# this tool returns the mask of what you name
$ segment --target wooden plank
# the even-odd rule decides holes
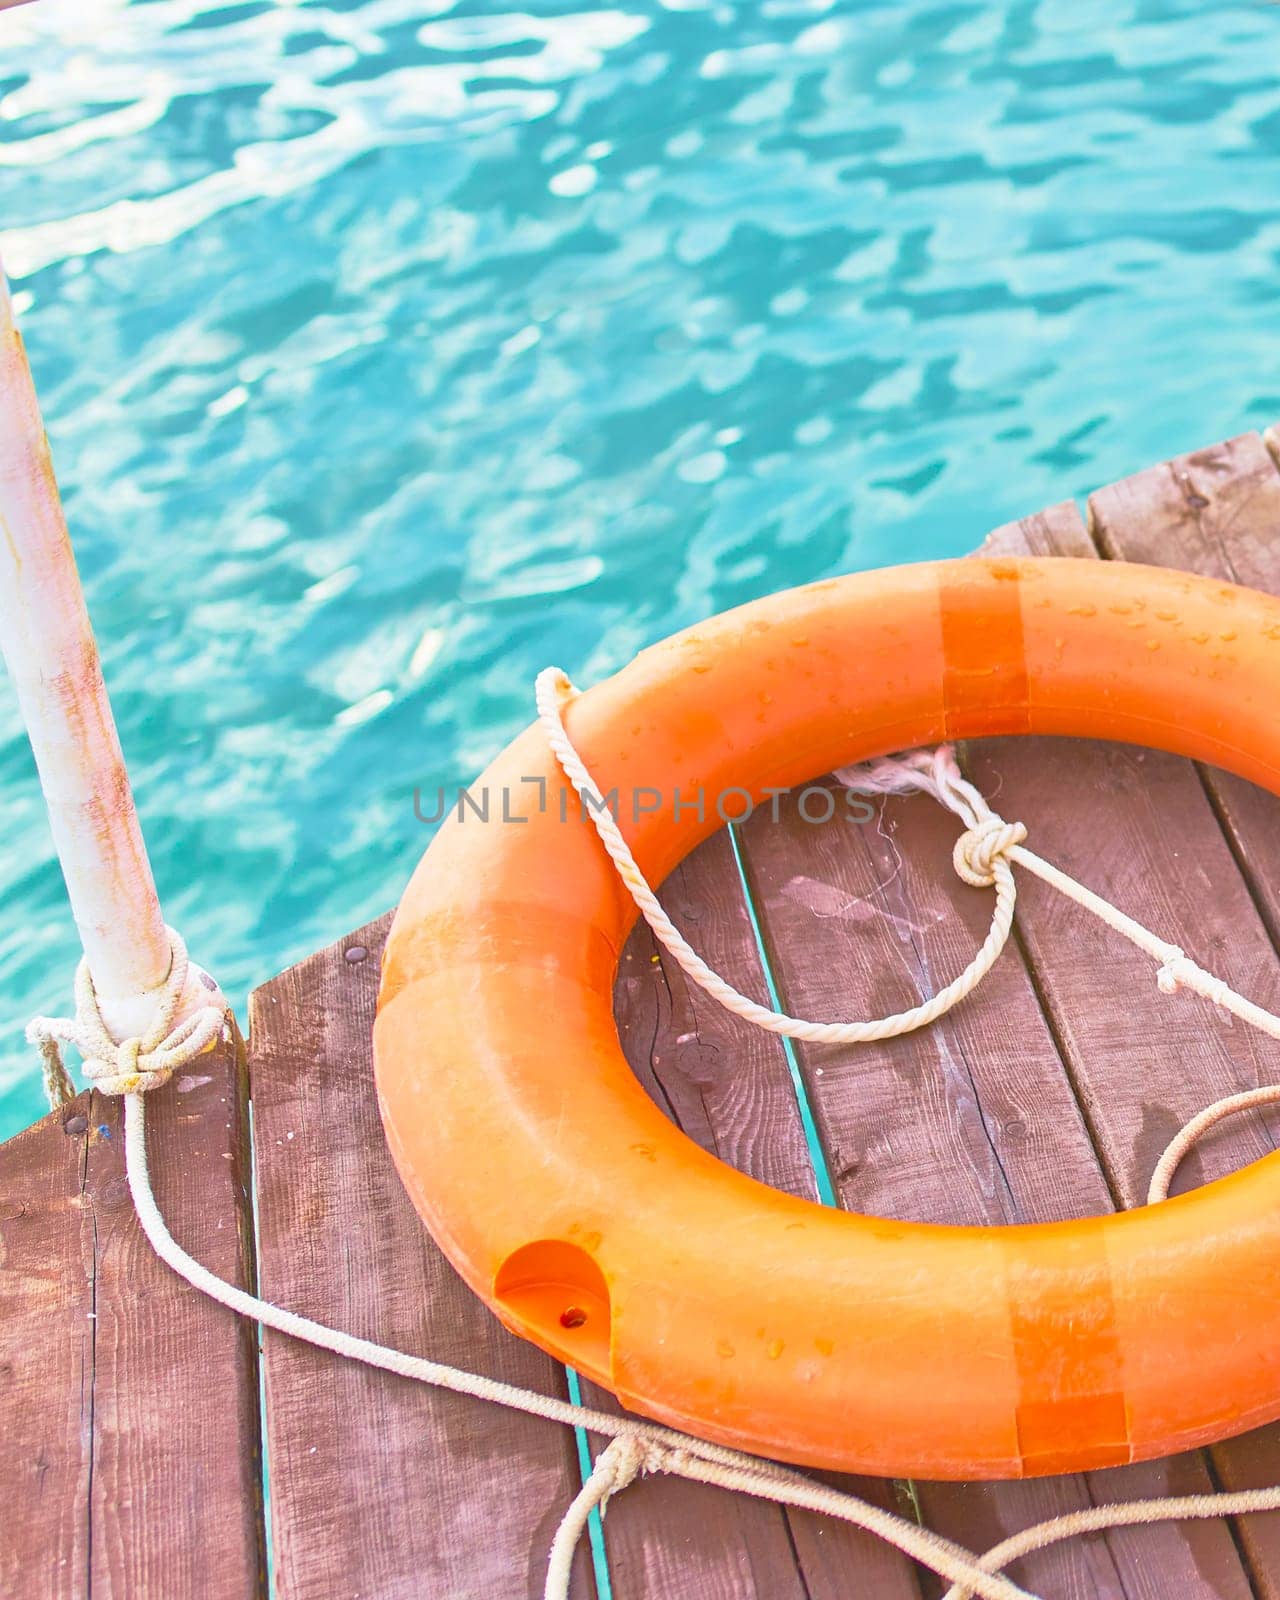
[[[1256,435],[1247,434],[1156,466],[1092,496],[1090,522],[1101,549],[1111,557],[1173,566],[1280,594],[1280,476],[1273,455]],[[1182,919],[1171,935],[1250,996],[1273,1008],[1278,1001],[1274,950],[1280,943],[1280,806],[1275,797],[1227,773],[1205,767],[1199,775],[1249,891],[1242,895],[1220,849],[1198,857],[1186,893],[1193,904],[1171,907]],[[1198,1044],[1189,1062],[1178,1061],[1174,1096],[1160,1076],[1152,1087],[1160,1142],[1167,1126],[1222,1093],[1278,1076],[1273,1050],[1248,1029],[1236,1029],[1207,1006],[1182,1006],[1197,1024]],[[1280,1123],[1274,1115],[1256,1114],[1227,1123],[1186,1162],[1177,1187],[1185,1187],[1239,1166],[1275,1145]],[[1272,1426],[1214,1448],[1213,1461],[1225,1487],[1240,1488],[1280,1483],[1280,1428]],[[1241,1532],[1263,1600],[1280,1598],[1280,1518],[1255,1517],[1242,1520]],[[1200,909],[1221,908],[1206,925]],[[1271,946],[1260,936],[1260,925],[1270,933]]]
[[[1174,567],[1280,594],[1280,472],[1266,445],[1257,434],[1246,434],[1152,468],[1095,493],[1089,501],[1090,524],[1101,551],[1112,558]],[[1274,941],[1280,944],[1280,882],[1277,878],[1276,815],[1274,797],[1231,774],[1203,768],[1203,778]]]
[[[267,1332],[263,1351],[276,1591],[281,1600],[327,1600],[354,1594],[365,1600],[483,1600],[540,1596],[551,1536],[580,1483],[573,1434],[556,1425],[374,1371]],[[352,1332],[546,1393],[565,1394],[564,1370],[532,1346],[508,1334],[456,1276],[421,1224],[394,1170],[380,1124],[372,1075],[371,1037],[380,956],[391,918],[383,917],[257,989],[251,1000],[251,1059],[258,1175],[260,1280],[265,1297]],[[582,1600],[594,1593],[585,1547],[580,1552],[572,1592]]]
[[[245,1600],[264,1594],[256,1356],[253,1329],[189,1287],[156,1258],[136,1224],[123,1167],[121,1101],[87,1094],[0,1147],[0,1376],[4,1421],[0,1468],[0,1593],[24,1600],[79,1600],[170,1595]],[[149,1102],[149,1143],[157,1198],[177,1237],[214,1271],[242,1285],[252,1283],[248,1137],[242,1047],[231,1038]]]
[[[846,1206],[878,1214],[953,1222],[1011,1222],[1093,1214],[1111,1207],[1111,1196],[1030,973],[1017,948],[1010,948],[976,997],[931,1028],[883,1044],[798,1051]],[[931,994],[967,963],[990,922],[991,897],[956,884],[948,863],[957,825],[929,798],[888,801],[873,824],[812,826],[792,804],[776,826],[762,813],[743,830],[744,856],[783,1002],[795,1014],[820,1017],[889,1014]],[[1251,1590],[1227,1530],[1217,1525],[1188,1530],[1122,1531],[1037,1554],[1014,1571],[1036,1593],[1150,1600],[1169,1594],[1245,1600]],[[1013,1484],[916,1486],[926,1524],[981,1548],[1034,1520],[1083,1506],[1104,1494],[1160,1494],[1174,1481],[1204,1490],[1211,1486],[1203,1460],[1193,1456],[1169,1466]],[[1066,553],[1085,554],[1091,546],[1074,507],[1056,507],[1025,524],[1016,537]],[[1068,792],[1092,794],[1087,775]]]
[[[618,1600],[688,1594],[703,1600],[836,1600],[854,1591],[883,1600],[918,1600],[920,1590],[911,1563],[887,1546],[846,1526],[667,1477],[655,1477],[634,1485],[611,1506],[605,1526],[612,1584]],[[687,980],[640,923],[625,947],[615,990],[615,1007],[627,1059],[654,1100],[696,1141],[726,1162],[786,1192],[816,1200],[817,1183],[781,1041],[730,1015]],[[763,1002],[768,992],[728,833],[720,832],[695,851],[662,885],[662,902],[698,950],[730,981]],[[885,1506],[896,1506],[893,1485],[848,1479],[844,1486]],[[592,1388],[591,1403],[611,1406],[611,1398]]]

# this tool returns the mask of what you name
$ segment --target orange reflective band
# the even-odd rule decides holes
[[[940,583],[940,610],[945,663],[944,692],[946,737],[954,740],[992,731],[995,718],[1002,733],[1024,733],[1029,727],[1028,683],[1023,641],[1022,608],[1016,560],[989,562],[989,571],[998,582],[969,583],[967,569],[957,578]]]

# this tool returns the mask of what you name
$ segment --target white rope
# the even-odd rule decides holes
[[[1280,1487],[1133,1501],[1092,1506],[1030,1526],[998,1544],[981,1557],[978,1564],[988,1571],[1000,1568],[1017,1559],[1073,1537],[1129,1526],[1152,1526],[1165,1523],[1248,1515],[1280,1510]],[[969,1600],[977,1592],[962,1581],[949,1588],[942,1600]]]
[[[543,1600],[568,1600],[574,1552],[592,1512],[643,1473],[661,1472],[844,1521],[892,1545],[951,1584],[944,1600],[1039,1600],[1036,1596],[1003,1576],[999,1569],[1018,1557],[1075,1535],[1127,1525],[1280,1510],[1280,1488],[1096,1507],[1035,1524],[978,1558],[952,1541],[903,1518],[777,1464],[661,1427],[584,1407],[389,1348],[334,1329],[264,1301],[212,1275],[173,1239],[155,1201],[147,1163],[144,1098],[132,1093],[125,1098],[125,1157],[130,1190],[142,1229],[158,1256],[187,1282],[230,1309],[296,1339],[399,1376],[602,1435],[611,1440],[560,1523],[550,1552]]]
[[[602,1516],[612,1496],[630,1484],[639,1473],[662,1470],[661,1465],[646,1443],[632,1434],[621,1434],[614,1438],[596,1460],[593,1470],[565,1514],[555,1534],[549,1557],[544,1589],[544,1600],[560,1600],[570,1593],[573,1562],[579,1542],[593,1510],[599,1507]]]
[[[964,972],[927,1001],[898,1015],[871,1021],[817,1022],[794,1018],[771,1009],[742,994],[706,964],[670,920],[634,858],[611,811],[573,745],[563,724],[563,708],[578,692],[561,669],[547,668],[537,677],[535,693],[539,719],[551,749],[582,804],[624,884],[657,939],[691,979],[728,1010],[768,1032],[812,1043],[841,1044],[870,1042],[897,1036],[930,1024],[973,991],[991,969],[1009,939],[1017,891],[1007,857],[1013,845],[1026,836],[1021,823],[1006,823],[989,812],[979,794],[960,778],[952,809],[963,804],[969,827],[957,842],[954,860],[957,872],[971,885],[995,887],[996,895],[990,931],[976,956]],[[971,791],[979,805],[971,807],[963,791]]]
[[[584,1407],[390,1348],[332,1328],[265,1301],[217,1277],[175,1242],[157,1206],[148,1171],[145,1129],[145,1099],[137,1093],[125,1096],[125,1156],[129,1187],[142,1230],[161,1260],[193,1287],[232,1310],[288,1336],[402,1377],[626,1442],[603,1469],[597,1468],[569,1509],[556,1540],[545,1594],[555,1600],[569,1592],[552,1584],[567,1576],[574,1546],[594,1506],[621,1486],[620,1464],[635,1460],[647,1471],[662,1471],[840,1518],[884,1540],[951,1583],[963,1583],[982,1600],[1036,1600],[1010,1580],[980,1568],[971,1552],[943,1537],[854,1496],[841,1494],[786,1468],[658,1426]]]
[[[1213,1103],[1195,1116],[1180,1130],[1161,1155],[1149,1184],[1147,1204],[1155,1204],[1166,1199],[1173,1176],[1185,1155],[1208,1131],[1222,1121],[1241,1112],[1280,1102],[1280,1085],[1267,1085],[1226,1097]]]
[[[861,768],[844,769],[835,775],[849,788],[862,793],[904,793],[914,789],[928,793],[963,819],[971,833],[979,833],[991,840],[990,849],[1027,869],[1135,945],[1157,964],[1157,986],[1162,994],[1171,995],[1186,987],[1271,1037],[1280,1040],[1280,1017],[1237,994],[1228,984],[1192,961],[1181,947],[1158,936],[1093,891],[1025,846],[1026,833],[1020,824],[1007,824],[995,813],[979,790],[961,776],[952,745],[942,745],[931,751],[917,751],[904,756],[884,758]],[[978,882],[964,870],[957,845],[956,871],[968,882]]]
[[[188,950],[180,934],[170,927],[171,967],[157,999],[156,1012],[147,1033],[117,1042],[102,1017],[87,961],[81,959],[75,977],[76,1012],[72,1020],[38,1016],[27,1025],[26,1036],[41,1052],[46,1090],[53,1110],[73,1099],[75,1093],[63,1059],[63,1046],[72,1044],[83,1055],[82,1071],[90,1085],[109,1095],[146,1093],[167,1083],[175,1070],[209,1048],[224,1028],[224,1012],[220,1005],[211,1004],[196,1008],[182,1020],[175,1022],[184,996],[189,970]]]
[[[1017,840],[1007,846],[1007,855],[1141,949],[1158,964],[1157,986],[1162,994],[1173,995],[1185,987],[1274,1039],[1280,1039],[1280,1017],[1239,995],[1228,984],[1191,960],[1180,946],[1164,940]],[[889,794],[918,790],[931,794],[971,826],[986,830],[1002,849],[1005,826],[978,790],[961,776],[952,746],[943,745],[930,752],[916,752],[837,772],[837,777],[855,792]],[[1214,1101],[1177,1132],[1160,1157],[1149,1184],[1147,1204],[1165,1201],[1173,1175],[1190,1149],[1215,1126],[1231,1116],[1280,1101],[1280,1085],[1264,1085]]]
[[[283,1334],[393,1374],[610,1438],[556,1533],[548,1564],[544,1600],[567,1600],[575,1548],[592,1513],[644,1472],[661,1471],[846,1521],[894,1546],[951,1584],[945,1600],[1037,1600],[998,1570],[1018,1557],[1066,1538],[1119,1526],[1280,1510],[1280,1488],[1093,1507],[1029,1527],[980,1557],[913,1522],[771,1462],[650,1424],[601,1412],[379,1345],[263,1301],[208,1271],[173,1239],[156,1203],[147,1163],[145,1095],[214,1041],[223,1025],[223,1011],[212,1005],[175,1024],[188,972],[185,944],[172,930],[173,963],[150,1030],[141,1037],[117,1042],[104,1024],[85,964],[77,971],[75,1019],[36,1018],[27,1034],[41,1049],[47,1085],[56,1105],[72,1096],[60,1046],[74,1043],[85,1057],[85,1073],[100,1091],[125,1097],[125,1158],[129,1188],[142,1230],[161,1260],[188,1283],[225,1307]],[[999,818],[960,773],[949,746],[840,773],[847,786],[869,793],[930,792],[966,823],[954,853],[954,867],[964,882],[997,890],[991,931],[970,968],[926,1004],[879,1022],[811,1023],[776,1015],[735,991],[699,958],[663,912],[563,726],[563,706],[575,691],[563,673],[550,668],[537,679],[538,711],[557,759],[584,803],[607,851],[654,933],[692,979],[727,1007],[770,1031],[822,1043],[882,1039],[920,1027],[966,997],[991,968],[1009,936],[1016,893],[1009,861],[1016,860],[1125,935],[1158,962],[1161,992],[1189,987],[1277,1038],[1280,1019],[1249,1003],[1191,961],[1180,948],[1160,939],[1024,847],[1025,827]],[[1203,1112],[1169,1145],[1152,1181],[1152,1198],[1163,1198],[1173,1170],[1191,1143],[1218,1120],[1264,1100],[1280,1100],[1280,1087],[1230,1097]]]

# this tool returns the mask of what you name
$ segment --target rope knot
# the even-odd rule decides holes
[[[621,1433],[614,1438],[597,1459],[593,1475],[606,1482],[601,1502],[602,1510],[612,1495],[626,1488],[640,1475],[666,1470],[666,1452],[663,1446],[634,1433]]]
[[[1175,995],[1185,983],[1189,981],[1196,969],[1196,964],[1189,959],[1181,948],[1171,946],[1157,973],[1157,987],[1162,994],[1169,996]]]
[[[981,819],[957,838],[953,853],[953,865],[958,876],[969,885],[976,887],[990,887],[995,883],[997,865],[1005,861],[1009,852],[1027,839],[1027,828],[1020,822],[1008,822],[993,814]]]
[[[1210,973],[1187,955],[1180,948],[1171,946],[1157,973],[1157,986],[1162,994],[1174,995],[1184,988],[1189,988],[1219,1007],[1231,1009],[1229,1002],[1235,995],[1227,981]]]
[[[172,1077],[174,1069],[167,1052],[158,1047],[147,1049],[147,1038],[130,1036],[116,1044],[113,1051],[84,1055],[82,1063],[82,1073],[91,1086],[108,1095],[143,1093],[162,1086]]]
[[[93,1088],[111,1096],[147,1093],[166,1084],[177,1069],[211,1046],[223,1028],[223,1008],[218,1004],[201,1005],[180,1021],[176,1020],[184,998],[190,966],[185,943],[176,931],[170,928],[171,969],[157,998],[156,1015],[146,1033],[117,1041],[104,1020],[86,960],[79,963],[75,983],[76,1011],[73,1019],[37,1017],[27,1026],[27,1039],[41,1051],[47,1092],[54,1109],[75,1097],[62,1057],[62,1046],[73,1045],[81,1052],[83,1074]]]

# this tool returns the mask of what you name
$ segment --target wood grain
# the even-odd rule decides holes
[[[364,1600],[514,1600],[541,1595],[549,1541],[580,1483],[573,1434],[556,1425],[374,1371],[267,1332],[263,1352],[276,1592],[280,1600],[330,1600],[353,1594]],[[380,956],[390,919],[385,917],[313,956],[256,991],[251,1000],[251,1056],[258,1180],[260,1278],[263,1296],[350,1332],[543,1392],[565,1396],[564,1370],[532,1346],[509,1335],[458,1278],[423,1228],[394,1170],[380,1124],[372,1074],[371,1038]],[[574,1595],[582,1600],[593,1593],[584,1544],[575,1573]]]
[[[958,1223],[1031,1221],[1096,1214],[1114,1202],[1032,974],[1017,947],[1010,947],[975,997],[930,1028],[880,1044],[799,1051],[845,1206],[877,1214]],[[930,799],[888,801],[867,826],[805,824],[797,806],[785,808],[779,825],[760,814],[743,832],[745,861],[784,1004],[795,1014],[817,1017],[886,1015],[934,993],[968,962],[990,923],[991,895],[958,885],[949,865],[957,824]],[[1167,1594],[1246,1598],[1251,1590],[1227,1529],[1216,1525],[1189,1530],[1122,1531],[1042,1552],[1014,1568],[1022,1582],[1039,1594],[1152,1600]],[[1012,1484],[915,1486],[926,1524],[980,1549],[1035,1520],[1089,1504],[1094,1498],[1165,1493],[1173,1481],[1202,1491],[1212,1486],[1204,1461],[1195,1456],[1164,1466]],[[987,541],[991,551],[1026,547],[1081,556],[1092,549],[1075,507],[1061,505]]]
[[[0,1147],[0,1499],[0,1592],[17,1600],[129,1600],[145,1596],[208,1596],[212,1600],[247,1600],[265,1594],[256,1358],[253,1329],[176,1278],[155,1256],[136,1225],[123,1167],[121,1101],[87,1094]],[[244,1286],[252,1283],[247,1120],[242,1046],[231,1037],[151,1102],[149,1142],[157,1198],[178,1239],[212,1270]]]

